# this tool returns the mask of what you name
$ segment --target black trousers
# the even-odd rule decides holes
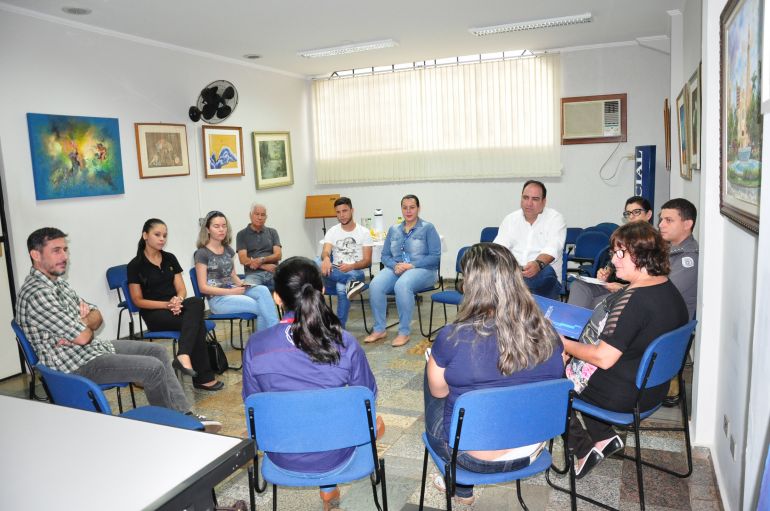
[[[196,297],[191,297],[184,300],[181,314],[175,315],[168,309],[142,309],[141,315],[150,330],[176,330],[181,332],[178,344],[178,354],[189,355],[193,368],[199,374],[193,381],[199,384],[211,382],[216,378],[211,368],[206,344],[206,329],[204,319],[204,300]]]

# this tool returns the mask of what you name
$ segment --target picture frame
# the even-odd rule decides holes
[[[666,170],[670,172],[671,168],[671,112],[668,98],[665,98],[663,108],[664,137],[665,162]]]
[[[701,118],[702,106],[700,81],[701,83],[701,63],[699,63],[696,69],[688,81],[687,85],[688,95],[689,116],[688,124],[690,132],[689,145],[689,159],[691,170],[700,170],[701,164],[701,126],[702,122]]]
[[[283,186],[288,186],[294,183],[293,169],[291,153],[290,135],[288,131],[281,132],[252,132],[255,167],[255,180],[257,189],[264,189]]]
[[[205,178],[211,178],[241,176],[245,175],[245,169],[243,159],[243,143],[241,127],[204,125],[202,130]]]
[[[134,123],[139,174],[141,179],[189,175],[190,171],[186,126],[182,124],[148,123]]]
[[[692,171],[689,159],[690,155],[689,112],[687,84],[685,84],[679,94],[676,101],[677,113],[678,139],[678,146],[680,165],[680,175],[683,179],[692,180]]]
[[[31,113],[26,114],[36,201],[46,200],[124,194],[124,186],[118,118],[107,118]]]
[[[763,40],[763,0],[730,0],[725,6],[720,16],[720,213],[752,233],[758,233],[759,225],[763,120],[761,112],[761,60]]]

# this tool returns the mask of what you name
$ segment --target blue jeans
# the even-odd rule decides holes
[[[561,287],[553,267],[547,265],[533,277],[523,279],[532,293],[537,295],[556,300],[558,300],[560,295]]]
[[[446,398],[437,398],[431,395],[428,385],[426,372],[424,378],[424,403],[426,436],[431,447],[447,464],[451,459],[452,449],[446,440],[444,428],[444,411]],[[528,458],[500,461],[490,461],[478,459],[463,451],[458,451],[457,465],[468,471],[479,473],[496,473],[517,470],[528,466],[530,462]],[[456,484],[455,496],[467,498],[473,496],[473,486]],[[439,467],[443,477],[443,467]]]
[[[245,274],[244,282],[253,286],[257,286],[262,285],[268,288],[268,290],[272,292],[274,290],[274,286],[273,273],[265,270],[257,270],[256,272],[250,273]]]
[[[247,288],[243,295],[224,295],[210,296],[208,299],[210,307],[212,313],[219,314],[246,313],[251,313],[257,315],[257,330],[259,331],[277,324],[279,320],[276,308],[270,292],[266,287],[262,285]]]
[[[336,291],[338,301],[337,310],[337,315],[341,323],[344,329],[349,315],[350,303],[346,291],[346,285],[348,281],[365,281],[365,274],[363,270],[352,270],[346,273],[341,271],[333,265],[330,274],[324,278],[324,282],[325,292],[332,294]]]
[[[399,319],[398,335],[409,335],[411,321],[415,303],[414,293],[435,284],[438,278],[436,269],[413,268],[408,270],[400,275],[396,275],[391,269],[386,267],[377,274],[371,282],[369,289],[371,306],[375,321],[373,332],[380,333],[386,331],[387,299],[387,294],[394,291]]]

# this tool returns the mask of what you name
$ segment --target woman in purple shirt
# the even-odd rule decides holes
[[[510,251],[505,247],[491,243],[479,243],[468,249],[461,262],[464,279],[463,286],[464,296],[455,322],[440,331],[434,343],[427,365],[424,395],[426,432],[431,447],[448,462],[451,455],[448,437],[454,404],[463,393],[486,388],[504,387],[558,378],[563,376],[562,347],[558,335],[543,315],[524,282],[520,268]],[[468,451],[458,453],[457,464],[466,470],[483,473],[505,472],[527,467],[544,446],[537,444],[494,451]],[[456,498],[461,504],[473,504],[473,487],[456,485]],[[444,483],[442,476],[436,476],[433,484],[443,491]],[[500,413],[523,413],[519,411],[501,410]]]
[[[343,330],[338,319],[324,300],[322,278],[318,266],[308,258],[292,257],[279,264],[274,276],[276,302],[287,311],[280,323],[252,335],[244,352],[243,377],[243,399],[256,392],[290,391],[351,386],[366,386],[377,395],[377,386],[364,352],[351,334]],[[326,472],[344,464],[353,454],[353,447],[331,451],[295,454],[266,453],[275,464],[288,470],[304,472]],[[320,488],[325,511],[338,505],[339,491],[335,486]],[[377,417],[378,433],[384,426]]]

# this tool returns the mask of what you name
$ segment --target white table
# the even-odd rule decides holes
[[[57,509],[98,510],[183,509],[192,503],[211,496],[211,488],[254,458],[255,446],[251,440],[184,430],[17,398],[0,396],[0,450],[3,459],[0,465],[0,509]]]

